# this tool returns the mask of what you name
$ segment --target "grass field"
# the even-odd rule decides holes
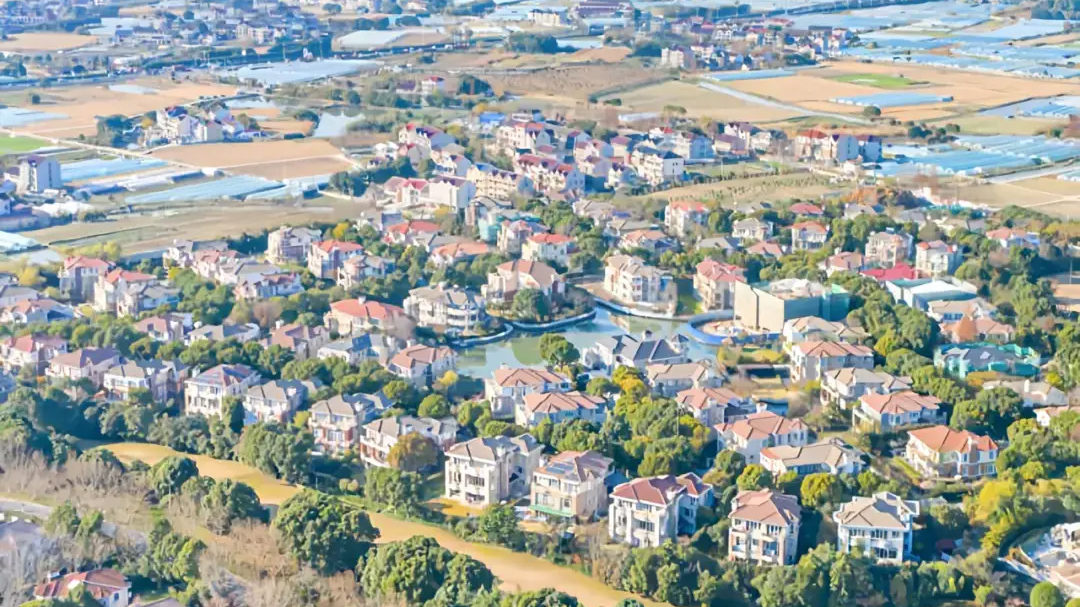
[[[333,156],[340,156],[340,150],[325,140],[317,139],[300,139],[296,140],[284,140],[262,141],[247,143],[219,143],[196,145],[164,147],[154,151],[152,156],[165,160],[169,160],[196,166],[220,168],[225,167],[254,166],[258,164],[300,160]]]
[[[23,154],[48,146],[45,142],[34,138],[14,136],[0,136],[0,155],[13,154]]]
[[[648,607],[661,607],[661,604],[615,590],[575,570],[557,565],[542,559],[496,546],[472,543],[459,538],[442,528],[370,512],[370,520],[380,531],[379,542],[399,541],[418,535],[430,537],[449,550],[466,554],[484,563],[501,582],[502,589],[512,592],[529,591],[555,586],[560,590],[576,597],[587,607],[611,607],[624,598],[634,598]],[[229,478],[247,483],[254,489],[264,503],[279,504],[297,492],[298,488],[285,484],[251,467],[235,462],[219,460],[203,456],[182,454],[165,447],[140,443],[119,443],[103,446],[125,462],[139,460],[151,465],[169,456],[185,456],[195,460],[201,475],[217,479]]]
[[[753,103],[728,95],[705,89],[689,82],[674,81],[655,84],[605,97],[604,100],[618,98],[621,102],[620,113],[662,112],[665,106],[676,105],[685,108],[689,117],[696,118],[712,117],[725,120],[738,120],[764,122],[785,120],[797,116],[794,112]]]
[[[983,115],[972,115],[949,119],[942,122],[955,123],[959,125],[963,134],[992,135],[996,134],[1019,135],[1033,135],[1041,133],[1056,126],[1063,126],[1067,123],[1058,121],[1024,117],[1016,118],[1007,118],[999,116]]]
[[[26,32],[11,36],[6,40],[0,41],[0,52],[32,53],[68,50],[96,43],[97,39],[91,36],[70,33],[54,32]]]
[[[839,82],[873,86],[878,88],[887,89],[901,89],[918,83],[915,81],[899,75],[877,74],[862,74],[854,73],[835,76],[832,79]]]

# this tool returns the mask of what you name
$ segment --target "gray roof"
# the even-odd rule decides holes
[[[598,345],[614,354],[622,356],[636,362],[660,361],[681,356],[667,339],[648,339],[640,340],[630,335],[619,335],[617,336],[605,336],[599,339]],[[684,337],[678,335],[671,338],[676,341],[685,341]]]
[[[513,453],[528,453],[541,447],[536,439],[529,434],[524,434],[513,438],[502,436],[483,438],[477,438],[464,442],[455,444],[446,452],[450,455],[462,456],[472,460],[478,460],[493,463],[506,456]]]

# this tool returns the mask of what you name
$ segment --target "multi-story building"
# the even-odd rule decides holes
[[[828,226],[815,222],[800,222],[792,225],[790,229],[791,235],[791,245],[793,251],[816,251],[823,248],[828,239],[830,230]]]
[[[598,425],[602,423],[605,417],[608,403],[604,398],[574,391],[576,392],[552,392],[527,394],[515,408],[515,423],[530,428],[534,427],[546,419],[555,424],[566,421],[581,419]]]
[[[527,237],[521,247],[521,257],[526,260],[553,263],[563,268],[570,268],[570,256],[576,251],[574,238],[560,234],[538,233]]]
[[[221,416],[225,398],[241,398],[251,386],[259,382],[262,378],[258,372],[244,365],[234,364],[221,364],[191,378],[184,382],[185,415]]]
[[[55,158],[32,154],[22,158],[19,163],[18,177],[16,183],[16,192],[23,194],[40,194],[48,190],[58,190],[64,187],[61,175],[61,167]]]
[[[427,386],[441,377],[448,371],[453,370],[456,366],[457,357],[453,350],[445,346],[434,347],[423,345],[413,345],[398,351],[389,361],[387,368],[393,374],[417,386]]]
[[[496,141],[499,146],[510,151],[523,150],[537,150],[540,146],[552,145],[552,130],[542,123],[533,121],[514,121],[499,127],[496,131]]]
[[[866,553],[881,563],[900,564],[913,550],[913,522],[919,515],[920,507],[918,502],[905,500],[891,493],[881,492],[869,497],[857,497],[840,507],[833,515],[833,520],[837,524],[838,548],[840,552]]]
[[[336,395],[329,399],[320,401],[312,405],[308,425],[318,447],[330,453],[338,454],[354,449],[358,443],[360,425],[373,420],[376,416],[392,407],[393,403],[381,392],[376,394],[346,394]]]
[[[970,480],[996,475],[996,461],[999,449],[997,443],[987,436],[982,436],[963,430],[955,430],[943,425],[910,430],[908,434],[909,439],[906,445],[904,459],[925,477],[935,479]]]
[[[490,404],[493,417],[500,418],[510,418],[515,416],[517,408],[523,403],[526,396],[532,394],[545,394],[555,392],[569,392],[574,387],[569,378],[546,369],[522,368],[509,368],[504,365],[494,371],[492,377],[485,379],[485,398]]]
[[[871,393],[861,396],[853,412],[854,420],[877,429],[884,434],[900,427],[921,424],[939,423],[944,417],[940,399],[930,395],[921,395],[908,390],[885,394]]]
[[[276,379],[262,384],[253,385],[245,392],[243,406],[245,410],[245,421],[249,423],[274,421],[283,424],[290,423],[294,415],[301,407],[311,394],[314,388],[312,384],[295,380]]]
[[[75,602],[66,600],[75,589],[82,589],[102,607],[128,607],[131,596],[131,584],[125,576],[115,569],[96,569],[59,576],[33,588],[33,598],[46,603],[59,602]]]
[[[274,264],[291,264],[306,265],[311,246],[322,239],[321,234],[318,230],[300,227],[284,226],[268,234],[266,257],[267,262]]]
[[[525,176],[511,171],[502,170],[488,164],[480,163],[469,168],[466,174],[466,179],[475,184],[477,197],[485,197],[497,200],[507,200],[520,195],[526,195],[534,189],[531,180]]]
[[[732,500],[729,516],[728,559],[748,561],[758,565],[792,565],[796,561],[799,531],[801,524],[801,510],[796,497],[768,489],[752,491],[740,491]]]
[[[180,362],[155,360],[139,361],[134,360],[111,367],[102,376],[102,386],[108,398],[119,400],[126,400],[133,390],[147,390],[157,403],[163,403],[168,399],[178,395],[189,373],[188,368]]]
[[[683,236],[690,234],[692,230],[705,226],[708,220],[709,208],[701,202],[691,201],[670,201],[665,211],[665,225],[671,233]]]
[[[909,258],[911,254],[913,243],[913,237],[907,233],[890,231],[872,233],[867,240],[864,258],[867,264],[888,268],[893,267]]]
[[[636,547],[657,547],[680,534],[693,534],[697,527],[697,513],[699,506],[711,506],[713,499],[713,491],[711,486],[702,482],[696,475],[689,473],[677,477],[670,475],[635,479],[617,486],[612,491],[608,514],[609,537],[612,541]]]
[[[94,309],[100,312],[109,312],[119,314],[120,309],[124,306],[123,302],[125,294],[132,293],[137,293],[140,286],[158,285],[157,278],[152,275],[118,268],[98,276],[94,291]]]
[[[775,476],[779,476],[788,472],[793,472],[800,476],[817,473],[828,473],[832,475],[847,474],[857,474],[865,468],[862,453],[835,437],[805,446],[779,445],[762,449],[759,463]]]
[[[363,254],[363,247],[356,243],[333,240],[326,240],[311,243],[308,254],[307,267],[316,278],[329,279],[336,279],[338,272],[346,260],[351,257]]]
[[[771,222],[751,217],[734,222],[732,226],[732,236],[744,244],[759,241],[765,241],[772,235],[773,229],[773,225]]]
[[[713,426],[716,431],[718,449],[730,449],[740,453],[748,464],[759,463],[761,451],[766,448],[781,445],[802,446],[807,445],[809,430],[804,421],[797,419],[789,419],[768,411],[764,411],[751,414],[744,418]]]
[[[416,321],[418,326],[427,327],[453,334],[466,334],[476,332],[487,319],[483,301],[476,293],[458,287],[448,286],[445,282],[434,285],[411,290],[403,303],[405,312]]]
[[[639,257],[627,255],[611,255],[606,261],[604,287],[617,301],[637,305],[643,304],[654,305],[672,305],[677,297],[674,280],[670,274],[658,268],[648,265]]]
[[[797,382],[820,380],[825,373],[843,368],[872,369],[874,365],[874,351],[867,346],[842,342],[814,341],[804,341],[790,348],[792,381]]]
[[[447,450],[445,464],[445,497],[467,506],[481,508],[527,494],[535,471],[539,466],[543,446],[527,433],[514,438],[502,436],[474,439],[456,444]]]
[[[351,257],[345,260],[338,272],[336,283],[347,290],[360,285],[366,278],[384,278],[394,271],[396,266],[393,260],[383,257],[365,254]]]
[[[730,310],[734,304],[734,283],[739,282],[746,282],[744,268],[710,259],[706,259],[697,265],[694,277],[694,293],[706,309]]]
[[[359,298],[331,302],[330,309],[324,317],[324,325],[327,329],[340,335],[349,335],[359,332],[381,331],[386,333],[411,332],[411,321],[403,308],[389,304]]]
[[[359,455],[365,466],[390,467],[388,457],[392,449],[404,436],[415,433],[430,440],[441,451],[448,449],[455,443],[459,427],[456,421],[450,418],[442,420],[404,416],[376,419],[360,427],[359,438]]]
[[[915,250],[915,268],[924,274],[932,277],[947,276],[954,273],[963,260],[963,254],[957,245],[948,244],[939,240],[930,242],[919,242]]]
[[[44,372],[50,360],[56,356],[67,352],[67,340],[60,336],[37,334],[31,334],[8,338],[0,343],[0,362],[4,371],[14,374],[25,368],[31,369],[36,376]]]
[[[825,371],[821,376],[821,404],[836,406],[846,409],[850,408],[864,395],[873,393],[882,394],[911,390],[910,378],[895,376],[886,372],[854,367],[849,367]]]
[[[685,70],[691,70],[696,69],[696,58],[690,47],[680,46],[672,46],[674,47],[663,48],[661,51],[660,65],[676,69]]]
[[[750,397],[743,397],[729,389],[720,387],[691,388],[678,393],[675,398],[681,409],[688,411],[697,421],[709,428],[742,418],[756,412],[756,405]]]
[[[45,374],[50,380],[65,380],[71,382],[87,380],[96,388],[102,386],[102,378],[106,371],[120,363],[121,359],[120,353],[112,348],[100,348],[88,347],[70,352],[56,355],[49,362]]]
[[[60,291],[66,297],[75,302],[92,301],[95,286],[100,276],[110,270],[111,264],[104,260],[83,256],[72,256],[65,259],[62,267],[58,273]]]
[[[706,359],[698,362],[674,363],[659,363],[647,365],[645,369],[645,380],[655,393],[667,397],[673,397],[677,394],[686,390],[712,387],[721,383],[721,378],[717,376],[716,370],[711,361]]]
[[[535,470],[530,489],[530,511],[543,518],[552,517],[556,519],[585,522],[605,513],[607,508],[607,489],[605,480],[612,472],[613,460],[593,451],[564,451],[552,457],[542,466]]]
[[[634,168],[640,178],[647,183],[656,186],[666,182],[681,181],[685,172],[685,159],[671,151],[663,151],[647,146],[638,146],[632,151],[629,165]]]
[[[850,293],[838,285],[826,285],[802,279],[786,279],[778,281],[753,285],[739,282],[735,283],[734,317],[738,325],[749,330],[781,333],[787,320],[809,316],[816,316],[831,321],[838,321],[846,317],[850,303]]]
[[[315,357],[319,349],[330,342],[330,332],[322,326],[309,327],[300,323],[291,323],[277,327],[271,331],[266,343],[267,347],[279,346],[292,352],[294,360],[301,361]]]
[[[482,294],[486,302],[510,303],[518,291],[525,289],[537,290],[553,302],[559,302],[565,294],[566,284],[560,275],[550,266],[542,262],[519,259],[501,264],[495,268],[495,271],[489,274],[487,284],[482,287]]]

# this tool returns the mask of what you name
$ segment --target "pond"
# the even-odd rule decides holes
[[[458,353],[458,371],[481,379],[488,377],[503,364],[510,366],[538,366],[544,364],[539,352],[540,334],[531,334],[516,332],[510,339],[495,343],[463,350]],[[595,319],[566,328],[561,333],[580,350],[594,346],[601,336],[629,334],[638,336],[647,329],[658,337],[667,337],[677,334],[686,335],[684,321],[646,319],[615,314],[604,308],[598,308]],[[691,340],[688,348],[692,360],[715,359],[717,349]]]
[[[364,114],[356,110],[346,110],[343,112],[325,112],[321,114],[317,127],[312,136],[316,138],[328,138],[344,136],[347,132],[349,124],[365,119]]]

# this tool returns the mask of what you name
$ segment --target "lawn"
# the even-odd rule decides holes
[[[0,136],[0,155],[15,154],[22,154],[34,151],[43,147],[47,147],[46,143],[39,139],[27,137],[13,136]]]
[[[866,85],[884,89],[901,89],[919,83],[906,77],[886,74],[856,73],[854,74],[846,74],[832,77],[832,80],[845,83]]]

